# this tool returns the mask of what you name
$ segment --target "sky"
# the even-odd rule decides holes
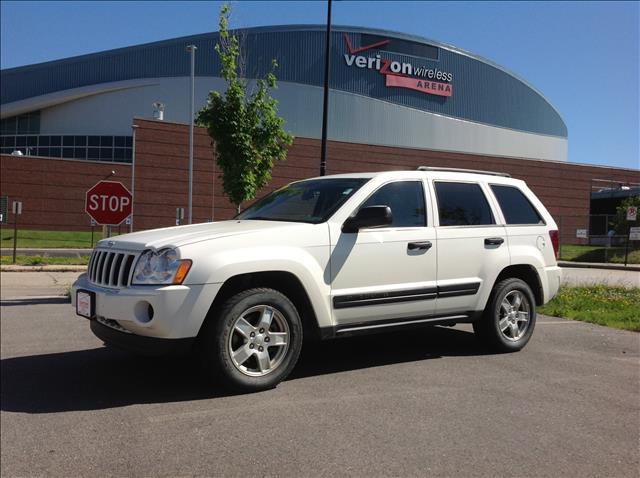
[[[381,28],[414,34],[451,44],[489,59],[521,77],[538,90],[557,108],[567,125],[569,133],[569,158],[570,162],[640,168],[639,76],[640,14],[639,2],[387,2],[333,1],[333,24]],[[110,49],[217,30],[217,16],[222,2],[133,2],[100,2],[96,1],[36,2],[2,0],[0,4],[0,65],[3,69]],[[231,2],[233,28],[267,25],[313,23],[326,23],[326,1]]]

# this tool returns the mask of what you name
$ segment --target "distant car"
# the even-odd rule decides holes
[[[305,336],[329,338],[422,325],[472,323],[476,335],[495,351],[508,352],[523,348],[535,330],[536,306],[548,302],[558,291],[562,273],[557,265],[558,229],[552,217],[524,182],[496,173],[422,168],[417,171],[345,174],[299,181],[271,193],[233,220],[137,232],[99,241],[92,255],[87,271],[73,286],[72,300],[78,314],[89,319],[93,333],[108,344],[143,353],[162,353],[179,349],[196,349],[212,376],[241,390],[260,390],[278,385],[295,367]]]

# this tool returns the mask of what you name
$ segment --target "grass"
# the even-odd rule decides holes
[[[36,266],[47,265],[87,265],[90,257],[87,254],[86,256],[76,257],[60,257],[38,256],[16,256],[16,265]],[[0,256],[0,265],[12,265],[12,256]]]
[[[580,287],[562,287],[557,295],[552,301],[538,309],[538,313],[597,324],[616,328],[640,332],[640,288],[632,288],[614,287],[602,285]]]
[[[32,230],[19,230],[17,232],[17,248],[91,248],[91,231],[54,231]],[[13,248],[13,229],[8,226],[3,227],[0,235],[2,248]],[[93,245],[102,238],[101,227],[96,227],[94,232],[93,241]],[[117,233],[117,228],[113,231]]]
[[[589,262],[602,263],[606,262],[613,263],[624,263],[625,250],[624,247],[607,248],[600,246],[574,245],[560,245],[560,260],[579,262]],[[629,251],[628,264],[640,264],[640,249],[634,249],[632,245]]]

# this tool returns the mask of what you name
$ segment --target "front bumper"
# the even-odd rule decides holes
[[[157,356],[171,354],[185,354],[191,350],[196,338],[168,339],[142,336],[136,334],[123,332],[103,324],[94,319],[91,323],[90,327],[95,336],[107,344],[112,345],[118,348],[141,355],[152,356]]]
[[[187,339],[196,337],[214,299],[222,284],[175,285],[159,286],[133,286],[119,289],[103,287],[90,283],[87,276],[83,273],[73,285],[71,295],[72,304],[75,308],[76,294],[79,289],[95,293],[95,318],[116,321],[118,326],[136,335],[161,339]],[[92,331],[96,321],[92,322]],[[100,325],[108,328],[104,322]]]

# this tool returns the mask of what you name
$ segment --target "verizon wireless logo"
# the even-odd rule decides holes
[[[409,62],[401,62],[384,58],[379,54],[372,56],[366,56],[358,54],[365,51],[379,48],[388,44],[391,40],[384,40],[356,48],[352,45],[350,37],[345,32],[344,37],[348,52],[344,54],[344,59],[347,66],[365,69],[376,70],[385,77],[385,86],[390,87],[398,87],[411,89],[434,95],[450,97],[453,92],[453,86],[449,83],[453,78],[452,73],[425,66],[415,65]]]

